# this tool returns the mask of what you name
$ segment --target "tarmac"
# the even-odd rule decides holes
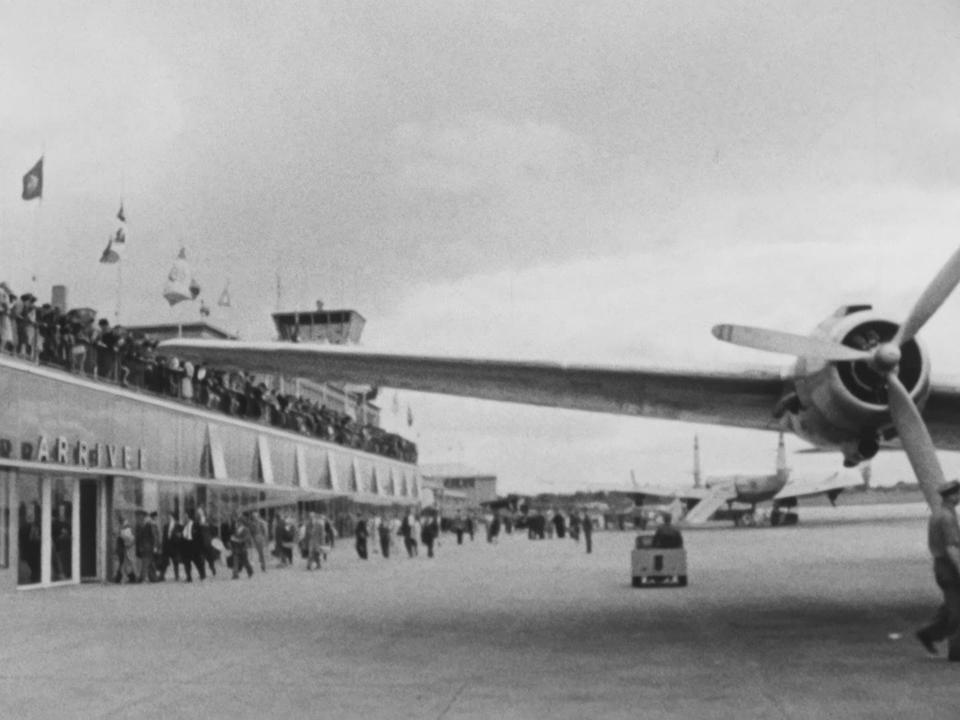
[[[1,619],[0,718],[385,718],[409,720],[420,718],[955,718],[960,700],[960,664],[927,657],[911,633],[930,616],[939,600],[927,556],[922,516],[782,528],[714,529],[686,532],[690,584],[685,588],[631,588],[629,559],[633,532],[595,532],[593,555],[571,540],[530,541],[523,535],[502,536],[496,545],[478,538],[461,546],[445,535],[435,558],[358,559],[349,541],[340,541],[323,570],[308,572],[301,565],[231,581],[222,569],[215,580],[126,586],[94,585],[17,592],[3,597]]]

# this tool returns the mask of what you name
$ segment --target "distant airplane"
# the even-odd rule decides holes
[[[337,382],[346,382],[504,401],[774,431],[790,430],[815,446],[840,449],[848,467],[874,457],[882,443],[898,439],[907,454],[929,506],[939,507],[937,488],[945,478],[934,448],[960,450],[960,385],[931,383],[929,355],[916,336],[960,282],[960,247],[923,291],[903,323],[882,316],[869,305],[843,305],[808,336],[738,325],[716,325],[713,336],[733,344],[798,357],[792,369],[759,368],[746,371],[684,371],[628,367],[577,366],[543,362],[443,357],[372,352],[352,347],[283,342],[254,343],[222,340],[174,339],[163,342],[161,351],[226,367]]]
[[[796,512],[786,512],[796,507],[800,498],[826,494],[832,504],[844,489],[863,485],[862,480],[839,471],[821,480],[804,480],[791,477],[791,470],[787,467],[784,437],[780,433],[774,473],[757,475],[740,474],[702,478],[698,437],[694,437],[694,487],[678,490],[650,485],[636,484],[635,490],[644,500],[648,497],[658,499],[672,498],[681,500],[685,506],[691,508],[681,518],[684,523],[690,525],[703,523],[727,506],[727,514],[737,525],[758,523],[757,504],[770,501],[773,505],[769,521],[774,525],[794,524],[797,520]],[[734,503],[747,507],[733,508]]]

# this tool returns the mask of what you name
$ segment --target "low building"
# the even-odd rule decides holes
[[[469,495],[465,492],[445,488],[441,479],[429,479],[423,478],[421,482],[421,500],[423,507],[432,507],[436,509],[441,517],[451,519],[456,517],[460,513],[467,513],[471,507]]]
[[[422,477],[441,487],[446,491],[462,492],[465,497],[466,507],[471,508],[478,508],[483,504],[497,500],[497,476],[492,473],[481,471],[459,463],[427,464],[420,467]]]

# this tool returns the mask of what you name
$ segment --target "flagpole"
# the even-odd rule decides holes
[[[119,321],[121,314],[122,292],[122,269],[123,263],[121,258],[121,261],[117,263],[117,297],[115,317],[115,325]]]

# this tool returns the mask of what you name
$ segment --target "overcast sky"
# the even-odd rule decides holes
[[[200,319],[196,303],[169,308],[160,295],[166,273],[182,245],[217,324],[253,340],[271,337],[269,312],[325,306],[355,308],[368,319],[365,345],[486,356],[713,367],[789,361],[719,344],[708,332],[715,322],[739,322],[805,332],[846,300],[873,301],[899,319],[960,240],[960,9],[952,2],[620,2],[593,0],[581,3],[409,2],[2,3],[0,17],[0,274],[17,290],[33,289],[46,302],[51,284],[67,283],[71,305],[94,307],[120,323]],[[630,470],[658,482],[689,483],[693,433],[699,431],[706,472],[772,470],[776,438],[765,434],[400,393],[400,407],[411,406],[424,462],[458,461],[499,474],[502,490],[628,484]],[[937,375],[960,372],[960,294],[924,330]],[[128,243],[119,267],[98,264],[122,198],[128,218]],[[20,178],[43,152],[46,165],[43,203],[20,200]],[[802,474],[821,475],[839,465],[838,458],[795,456],[790,463]],[[882,483],[907,477],[903,460],[892,455],[876,462],[875,479]],[[227,281],[233,307],[215,307]],[[380,395],[389,425],[393,391]],[[960,471],[960,461],[944,455],[948,473]]]

